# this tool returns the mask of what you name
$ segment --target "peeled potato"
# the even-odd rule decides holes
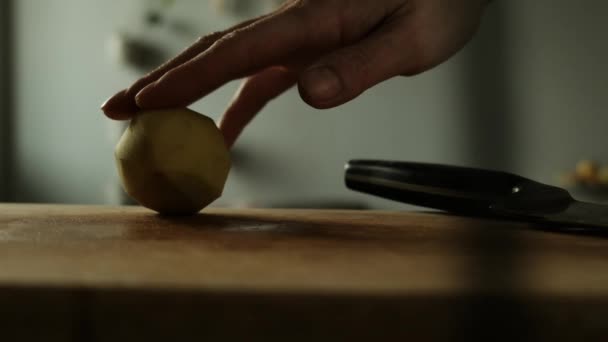
[[[134,199],[145,207],[167,215],[184,215],[195,214],[221,196],[230,168],[230,155],[220,132],[212,119],[187,109],[174,109],[172,110],[144,111],[137,114],[132,120],[129,126],[122,136],[115,150],[115,156],[119,174],[125,191]]]

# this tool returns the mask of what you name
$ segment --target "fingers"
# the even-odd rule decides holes
[[[282,12],[259,21],[243,29],[235,31],[231,34],[219,40],[210,48],[196,57],[165,74],[162,78],[143,89],[136,97],[137,105],[142,108],[158,108],[178,106],[186,106],[231,80],[247,76],[258,71],[274,65],[279,65],[299,51],[309,48],[317,48],[332,41],[303,7],[294,6]]]
[[[388,25],[379,31],[373,33],[360,42],[333,52],[321,58],[301,74],[298,86],[302,99],[311,106],[321,109],[335,107],[353,99],[369,88],[385,80],[404,73],[417,73],[419,67],[415,49],[404,36],[404,32],[393,29],[393,25]]]
[[[245,80],[242,84],[229,107],[223,116],[219,126],[224,135],[227,146],[231,147],[234,143],[244,128],[267,103],[293,86],[297,79],[296,75],[283,68],[276,67],[268,69]]]
[[[228,33],[247,26],[264,17],[262,17],[243,22],[225,31],[215,33],[201,38],[195,43],[178,55],[172,59],[138,80],[128,88],[120,91],[108,99],[102,106],[102,110],[109,118],[119,120],[128,119],[139,110],[135,100],[135,95],[146,86],[162,77],[168,71],[190,60],[209,48],[219,39]]]

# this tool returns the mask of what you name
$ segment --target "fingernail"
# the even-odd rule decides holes
[[[100,110],[108,117],[112,119],[116,119],[122,117],[123,115],[121,110],[117,108],[115,107],[117,107],[115,103],[116,101],[114,96],[113,96],[109,98],[101,105]]]
[[[100,108],[103,110],[104,110],[108,109],[109,105],[116,100],[114,99],[116,98],[123,95],[124,91],[125,90],[123,90],[111,96],[105,100],[102,104]]]
[[[107,99],[102,103],[103,104],[99,107],[103,110],[105,110],[108,103],[110,101],[111,97]]]
[[[343,83],[333,69],[326,67],[315,67],[305,72],[301,80],[303,88],[305,89],[307,95],[314,101],[328,101],[338,96],[343,91]]]
[[[125,90],[122,90],[109,98],[101,105],[101,109],[109,118],[122,120],[131,117],[138,109],[134,102],[133,98],[126,96]]]

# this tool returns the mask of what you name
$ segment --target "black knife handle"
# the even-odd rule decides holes
[[[523,204],[527,209],[534,210],[551,206],[556,201],[572,200],[565,190],[536,182],[514,174],[504,172],[464,167],[424,163],[374,160],[353,160],[347,163],[345,173],[345,182],[347,187],[353,190],[414,205],[455,212],[481,214],[493,214],[493,208],[496,204],[511,203]]]

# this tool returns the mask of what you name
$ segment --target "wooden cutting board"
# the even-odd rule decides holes
[[[548,338],[555,340],[601,340],[608,336],[608,236],[588,236],[552,232],[529,224],[467,218],[435,213],[401,212],[292,210],[208,210],[196,217],[164,218],[144,209],[130,207],[67,206],[0,204],[0,336],[54,340],[117,340],[128,339],[175,340],[194,336],[211,340],[381,340],[396,339],[431,340],[485,338],[497,339]]]

